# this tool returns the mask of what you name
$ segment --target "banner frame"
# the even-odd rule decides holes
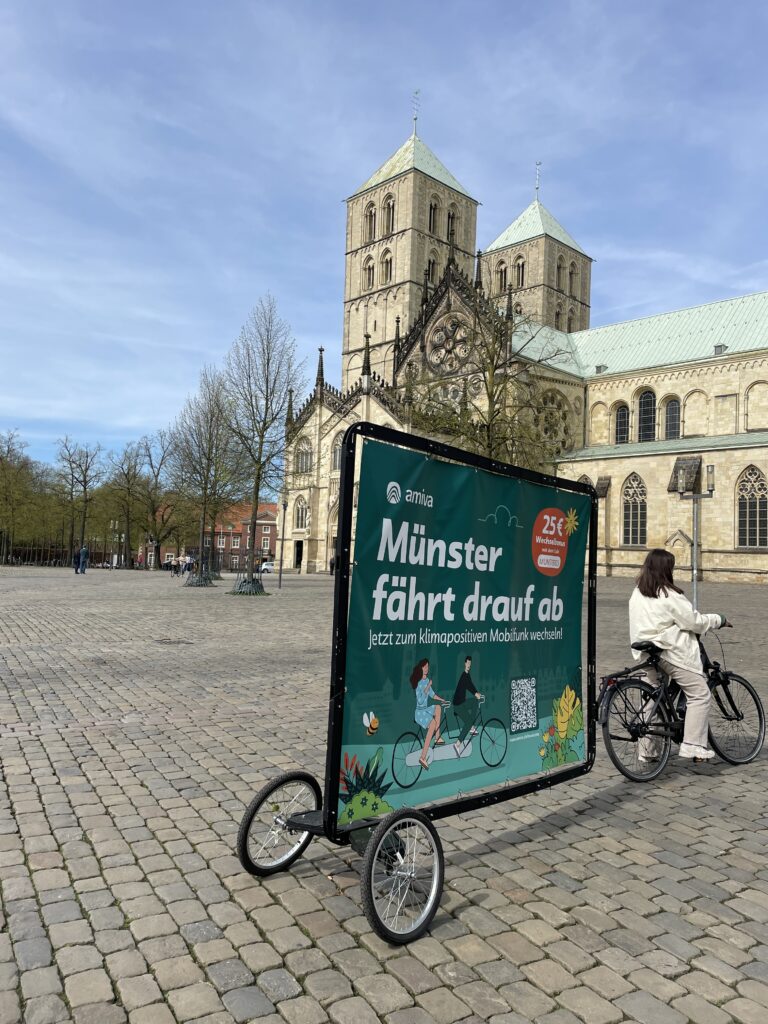
[[[492,790],[414,807],[433,820],[453,814],[458,814],[536,792],[587,774],[594,765],[596,753],[596,607],[597,575],[597,493],[591,485],[507,464],[424,437],[362,420],[346,429],[342,443],[339,507],[339,532],[336,552],[332,654],[324,793],[322,818],[324,835],[333,843],[348,844],[351,832],[373,827],[381,818],[361,819],[348,826],[338,825],[339,769],[341,754],[345,688],[353,514],[354,508],[355,464],[358,441],[369,439],[511,478],[587,495],[590,499],[590,516],[587,570],[587,705],[585,719],[585,762],[571,767],[558,769],[525,781],[499,787]]]

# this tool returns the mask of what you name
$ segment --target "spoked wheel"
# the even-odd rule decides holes
[[[603,736],[606,749],[611,760],[618,770],[630,780],[638,782],[652,781],[661,773],[668,762],[671,746],[670,724],[669,713],[663,702],[653,711],[655,690],[642,679],[627,679],[616,686],[609,694],[603,727]]]
[[[500,764],[506,753],[508,741],[506,729],[501,721],[497,719],[492,719],[484,723],[480,737],[480,749],[481,755],[486,765],[494,767]]]
[[[712,698],[709,715],[709,738],[712,749],[724,760],[732,764],[745,764],[751,762],[761,750],[765,736],[765,714],[761,700],[752,684],[742,677],[731,673],[725,673],[712,689]]]
[[[244,814],[237,837],[237,854],[244,869],[253,875],[266,876],[288,868],[304,852],[312,838],[311,833],[289,830],[287,820],[291,815],[320,809],[322,801],[320,786],[313,776],[306,772],[296,771],[278,776],[266,785],[253,799]]]
[[[422,773],[422,767],[419,762],[423,742],[416,733],[406,732],[399,737],[394,746],[392,757],[392,773],[395,780],[401,788],[406,789],[414,785]]]
[[[361,881],[362,902],[367,919],[380,938],[394,944],[404,944],[419,938],[428,928],[436,912],[441,897],[444,877],[444,861],[442,848],[435,826],[422,812],[402,807],[383,818],[372,834],[365,852]]]

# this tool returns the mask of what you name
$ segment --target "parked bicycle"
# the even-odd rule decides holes
[[[598,718],[609,757],[618,770],[631,781],[646,782],[658,777],[668,763],[672,743],[682,743],[685,712],[685,696],[678,686],[660,667],[659,662],[665,653],[650,641],[634,643],[633,648],[646,654],[648,658],[639,664],[602,678],[597,702]],[[723,664],[711,660],[699,639],[703,667],[712,696],[709,715],[709,742],[715,753],[728,763],[735,765],[747,764],[757,757],[764,743],[766,725],[763,704],[753,685],[740,675],[726,670],[722,646]],[[655,685],[649,682],[644,670],[651,667],[658,675],[659,682]]]
[[[467,757],[472,753],[474,741],[478,741],[482,760],[491,768],[501,763],[507,751],[507,730],[501,721],[495,718],[484,721],[482,711],[486,698],[480,698],[477,702],[477,713],[470,733],[458,752],[453,741],[431,748],[427,755],[427,762],[430,766],[434,760],[454,760]],[[392,772],[396,782],[402,788],[407,789],[415,784],[424,769],[420,761],[426,732],[419,726],[418,732],[408,731],[400,735],[393,748],[392,761]],[[447,713],[444,734],[450,740],[458,740],[463,724],[454,712],[454,729],[450,730]],[[451,707],[451,702],[444,700],[443,705],[446,711]]]

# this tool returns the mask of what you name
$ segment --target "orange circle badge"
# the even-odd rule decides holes
[[[556,576],[561,572],[565,564],[568,548],[569,532],[566,513],[556,508],[546,508],[539,512],[534,524],[532,538],[532,557],[537,570],[546,576]]]

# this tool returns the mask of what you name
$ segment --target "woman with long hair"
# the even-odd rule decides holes
[[[429,659],[423,658],[418,661],[410,676],[410,683],[416,694],[416,706],[414,714],[414,719],[418,725],[426,730],[426,736],[419,762],[424,769],[429,769],[427,758],[433,737],[437,746],[445,743],[440,734],[440,728],[442,705],[448,702],[437,695],[432,688],[432,682],[429,676]],[[428,703],[431,696],[436,703],[431,705]]]
[[[650,641],[663,651],[659,667],[676,682],[686,697],[684,736],[679,751],[680,757],[697,760],[710,760],[715,754],[707,746],[709,708],[711,697],[700,654],[698,638],[709,630],[731,625],[722,614],[704,614],[697,612],[673,579],[675,560],[671,553],[663,549],[653,549],[648,553],[629,602],[630,643]],[[646,745],[638,754],[641,761],[656,760],[652,746]],[[640,659],[641,652],[633,650],[633,658]]]

